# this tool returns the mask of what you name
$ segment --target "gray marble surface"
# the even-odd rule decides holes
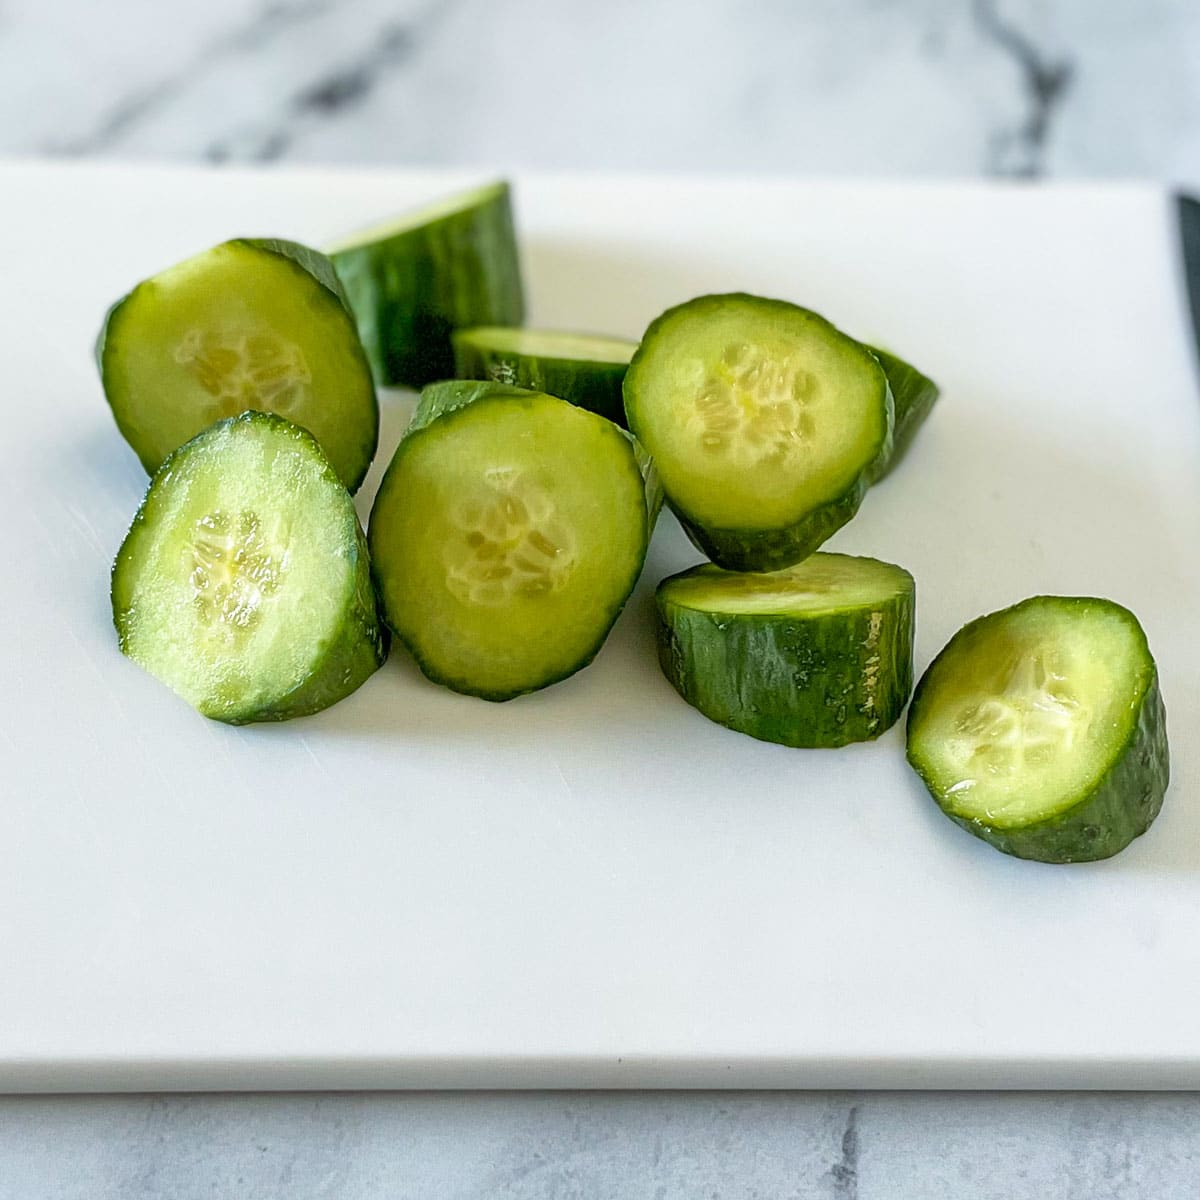
[[[362,162],[682,170],[795,175],[1150,176],[1200,186],[1200,4],[1192,0],[595,0],[554,4],[528,0],[212,0],[197,6],[159,0],[5,0],[0,5],[0,154],[237,161]],[[0,1098],[0,1200],[199,1196],[310,1197],[830,1197],[834,1200],[1061,1197],[1097,1200],[1196,1196],[1200,1169],[1200,1100],[1191,1095],[563,1094]]]

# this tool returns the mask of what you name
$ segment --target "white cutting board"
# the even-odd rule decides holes
[[[429,685],[401,650],[358,693],[325,714],[282,725],[234,729],[206,722],[119,654],[109,620],[108,567],[146,482],[110,419],[88,351],[107,303],[141,277],[229,235],[258,234],[321,241],[481,177],[478,173],[231,172],[13,165],[0,170],[0,562],[0,1089],[59,1089],[425,1086],[1200,1086],[1200,400],[1187,337],[1168,198],[1157,188],[928,186],[517,176],[532,321],[636,336],[663,307],[704,291],[745,289],[792,298],[909,357],[940,380],[945,394],[908,459],[829,545],[902,563],[918,580],[918,671],[964,621],[1038,591],[1113,596],[1139,613],[1159,661],[1172,741],[1173,782],[1155,827],[1113,861],[1060,868],[1007,859],[944,819],[904,763],[902,729],[841,752],[803,752],[762,744],[709,723],[670,690],[653,657],[649,597],[658,579],[697,560],[669,515],[660,523],[642,584],[596,663],[565,684],[501,706]],[[382,458],[359,499],[363,515],[408,410],[404,398],[386,397]]]

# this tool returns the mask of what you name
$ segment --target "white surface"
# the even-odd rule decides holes
[[[2,736],[7,770],[0,813],[0,1088],[487,1085],[1182,1086],[1200,1084],[1200,1028],[1191,1017],[1200,946],[1194,930],[1200,845],[1193,613],[1200,587],[1192,549],[1200,510],[1200,421],[1163,195],[1153,189],[757,185],[542,177],[517,180],[534,320],[635,335],[662,306],[705,289],[741,287],[797,297],[859,334],[899,348],[940,378],[946,395],[905,466],[830,545],[900,561],[918,578],[919,669],[963,620],[1038,590],[1112,595],[1140,613],[1159,659],[1173,737],[1174,780],[1160,821],[1125,853],[1108,863],[1059,869],[1005,859],[945,821],[904,766],[899,728],[873,745],[817,754],[764,746],[709,724],[675,697],[652,661],[645,585],[696,558],[668,519],[657,537],[643,586],[596,664],[565,685],[498,707],[427,685],[401,652],[357,694],[326,714],[289,725],[233,730],[204,722],[118,654],[108,622],[107,567],[145,482],[109,420],[86,350],[106,303],[140,276],[226,235],[270,232],[317,242],[463,180],[417,175],[244,175],[7,168],[0,367],[8,400],[0,511],[9,558]],[[397,435],[399,405],[389,405],[384,455]]]

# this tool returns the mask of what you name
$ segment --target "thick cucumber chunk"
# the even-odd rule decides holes
[[[626,424],[621,386],[631,357],[637,348],[637,342],[595,335],[494,326],[460,330],[453,335],[456,376],[463,379],[491,380],[552,394],[622,425]]]
[[[108,311],[96,348],[104,389],[119,428],[151,475],[171,452],[215,421],[251,410],[274,412],[306,428],[315,436],[346,487],[353,491],[360,485],[376,450],[379,420],[374,386],[352,317],[329,260],[305,246],[276,240],[241,239],[227,242],[168,269],[143,282]]]
[[[733,570],[774,570],[800,561],[855,515],[875,469],[890,453],[894,406],[884,371],[872,353],[812,312],[784,302],[737,294],[700,297],[667,311],[650,325],[623,382],[628,425],[657,463],[667,500],[696,545],[718,565]]]
[[[1133,613],[1108,600],[1040,596],[969,623],[947,644],[918,683],[908,721],[908,758],[946,815],[1008,855],[1057,863],[1102,859],[1116,854],[1148,828],[1160,810],[1170,774],[1165,719],[1154,662],[1142,629]]]
[[[548,395],[490,383],[452,382],[426,387],[415,415],[387,471],[371,515],[369,539],[384,616],[429,678],[460,692],[502,701],[561,680],[587,665],[599,649],[634,586],[643,564],[651,525],[647,486],[633,439],[605,419]]]
[[[877,737],[898,719],[911,691],[915,590],[913,578],[900,567],[867,558],[817,552],[798,565],[771,573],[739,574],[706,563],[662,581],[656,593],[659,655],[662,669],[681,696],[711,720],[760,739],[797,747],[836,747]]]
[[[889,456],[878,464],[872,475],[873,481],[883,478],[892,471],[907,451],[919,429],[929,415],[940,395],[940,389],[934,381],[903,360],[882,349],[871,347],[871,351],[879,361],[885,372],[894,401],[894,429],[892,450]]]
[[[410,213],[393,222],[367,229],[331,247],[329,252],[350,299],[375,377],[382,384],[416,387],[454,375],[454,356],[449,335],[456,328],[481,325],[519,325],[524,319],[524,298],[508,183],[497,182]]]
[[[385,660],[386,639],[377,617],[365,539],[349,495],[309,433],[274,415],[249,412],[217,423],[173,453],[156,474],[115,561],[112,579],[113,616],[123,652],[183,697],[205,716],[234,724],[291,718],[319,711],[354,691]]]

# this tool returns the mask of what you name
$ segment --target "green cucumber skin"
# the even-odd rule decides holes
[[[955,813],[933,784],[910,740],[907,749],[908,761],[947,817],[993,847],[1016,858],[1055,864],[1097,861],[1115,856],[1149,828],[1161,810],[1170,775],[1165,709],[1159,688],[1157,668],[1147,645],[1145,652],[1151,676],[1142,696],[1137,719],[1107,774],[1070,809],[1039,822],[1016,828],[1001,829]],[[926,685],[934,665],[954,641],[990,617],[981,617],[965,626],[929,666],[915,689],[908,719],[909,730],[926,699]]]
[[[461,379],[491,380],[553,395],[604,417],[627,429],[622,390],[627,364],[598,362],[574,362],[562,359],[549,359],[486,348],[471,341],[453,337],[455,375]]]
[[[315,249],[287,239],[239,238],[224,244],[246,245],[262,252],[274,254],[290,263],[324,288],[336,302],[337,309],[348,322],[351,330],[356,330],[354,314],[330,258]],[[147,474],[153,476],[163,463],[140,449],[113,401],[108,382],[107,364],[110,354],[118,352],[122,319],[128,303],[142,288],[154,285],[152,279],[143,282],[111,304],[106,312],[94,346],[94,356],[110,410],[122,435],[134,451]],[[342,482],[352,495],[358,490],[370,467],[378,447],[379,419],[378,399],[372,389],[371,400],[374,418],[369,436],[363,446],[360,463]],[[365,363],[367,355],[359,344],[359,351]]]
[[[653,499],[661,506],[661,494],[653,464],[632,435],[616,426],[610,426],[613,434],[628,442],[646,495],[641,551],[624,592],[625,599],[615,606],[607,623],[598,633],[592,649],[569,668],[515,690],[495,691],[476,687],[470,681],[448,675],[422,654],[414,639],[407,639],[397,623],[390,619],[384,602],[385,588],[379,564],[387,555],[375,516],[381,501],[400,473],[404,457],[418,436],[439,420],[473,404],[539,395],[531,390],[494,382],[449,380],[427,385],[422,391],[412,419],[400,441],[381,482],[372,511],[367,533],[375,592],[380,598],[380,610],[393,635],[405,646],[424,675],[432,682],[461,694],[492,702],[505,702],[540,690],[567,679],[590,664],[603,646],[640,578],[658,508]]]
[[[882,458],[871,474],[871,483],[887,477],[903,458],[940,396],[940,389],[934,381],[905,361],[886,351],[875,347],[868,347],[879,361],[887,377],[894,401],[894,429],[892,449],[889,457]]]
[[[454,375],[454,355],[450,337],[452,330],[473,325],[521,325],[525,317],[525,304],[509,186],[503,183],[486,202],[374,242],[333,252],[331,259],[348,297],[377,383],[387,386],[400,385],[416,388]]]
[[[658,655],[663,672],[682,697],[710,720],[758,739],[798,748],[833,748],[876,738],[898,721],[912,689],[915,589],[899,594],[873,607],[813,617],[710,613],[671,604],[663,590],[679,574],[663,581],[656,594]],[[872,653],[879,657],[871,688],[858,650],[870,640],[873,622],[876,630]]]
[[[302,684],[272,703],[254,708],[200,712],[203,716],[231,725],[282,721],[319,712],[354,692],[383,664],[388,654],[391,635],[380,620],[373,586],[366,538],[355,516],[354,593],[351,611]],[[137,562],[137,542],[146,525],[148,509],[154,489],[169,480],[176,460],[200,438],[219,426],[253,423],[271,424],[282,427],[299,442],[308,443],[324,463],[328,478],[344,490],[344,486],[309,431],[271,413],[251,411],[219,422],[173,452],[155,474],[114,561],[111,574],[112,615],[121,651],[126,653],[125,622],[133,587],[129,574]]]
[[[871,483],[892,459],[896,405],[881,364],[887,408],[886,431],[874,460],[851,481],[839,496],[812,510],[789,526],[760,530],[721,528],[703,523],[666,494],[665,503],[676,516],[692,544],[718,566],[731,571],[766,572],[782,569],[804,560],[857,514]],[[628,426],[636,436],[638,426],[636,385],[631,385],[644,348],[651,343],[658,330],[682,308],[745,299],[761,302],[764,298],[741,293],[704,295],[666,310],[650,323],[629,365],[623,387],[623,397]],[[768,301],[791,311],[799,307],[786,301]],[[829,326],[843,338],[848,336]]]

